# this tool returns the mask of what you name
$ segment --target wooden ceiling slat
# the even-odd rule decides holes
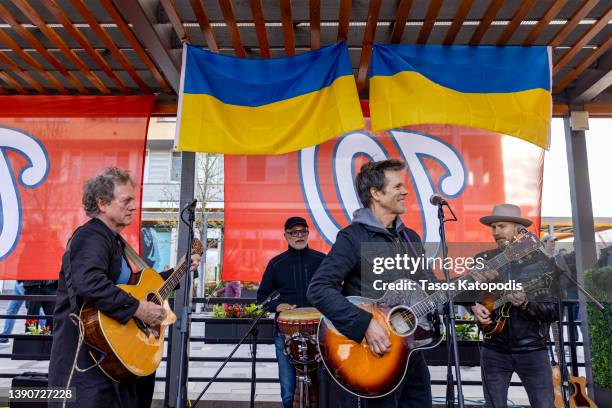
[[[401,0],[397,8],[396,14],[396,18],[394,23],[392,32],[390,42],[396,44],[401,42],[402,37],[410,11],[412,4],[412,0]]]
[[[219,51],[216,39],[211,25],[208,16],[208,14],[204,5],[201,0],[190,0],[190,4],[193,11],[195,15],[204,38],[210,51],[217,52]]]
[[[26,95],[29,94],[28,90],[26,89],[13,78],[6,72],[2,71],[0,71],[0,79],[6,83],[8,85],[16,90],[20,94]]]
[[[533,44],[539,37],[543,31],[547,28],[549,24],[558,14],[563,7],[567,2],[567,0],[556,0],[558,1],[553,1],[551,5],[544,15],[540,19],[525,39],[522,44],[524,46],[529,46]]]
[[[602,55],[609,50],[612,46],[612,35],[609,35],[604,43],[592,52],[579,64],[568,73],[565,77],[558,81],[553,90],[554,94],[560,93],[586,69],[592,64]]]
[[[113,40],[110,36],[99,23],[92,13],[84,3],[83,0],[71,0],[72,6],[81,14],[96,36],[103,41],[106,47],[117,60],[139,87],[142,92],[147,93],[152,93],[152,91],[149,87],[139,75],[124,55],[119,49]]]
[[[460,30],[467,15],[473,6],[474,0],[462,0],[456,12],[452,23],[447,32],[443,42],[444,45],[452,45],[454,42],[459,31]]]
[[[321,45],[320,34],[321,8],[320,0],[310,0],[309,6],[310,12],[310,32],[311,50],[315,50],[319,49]]]
[[[183,44],[185,42],[190,43],[191,41],[190,37],[187,31],[183,25],[182,20],[177,11],[175,5],[174,0],[161,0],[161,4],[166,14],[178,37]]]
[[[339,14],[338,36],[337,39],[339,41],[348,40],[349,25],[351,17],[352,5],[352,0],[341,0]]]
[[[498,46],[502,46],[506,45],[516,30],[520,25],[526,15],[536,2],[536,0],[523,0],[521,4],[513,16],[509,24],[505,28],[498,38],[496,44]]]
[[[293,23],[291,5],[291,0],[280,0],[280,6],[281,16],[285,45],[286,55],[291,56],[295,55],[295,35],[293,27]]]
[[[443,2],[442,0],[431,0],[425,19],[418,36],[416,43],[419,44],[426,44],[434,25],[438,15]]]
[[[563,25],[561,29],[550,42],[549,45],[554,48],[559,46],[563,41],[576,27],[579,23],[599,2],[599,0],[587,0],[574,14],[567,23]]]
[[[13,60],[4,54],[4,52],[0,52],[0,62],[6,65],[13,72],[24,80],[31,87],[41,94],[49,94],[49,92],[29,73],[20,68]]]
[[[246,57],[246,53],[242,42],[233,7],[231,0],[219,0],[219,4],[224,17],[226,23],[231,35],[232,42],[236,56],[241,57]]]
[[[43,3],[46,7],[63,26],[67,31],[81,46],[89,56],[93,59],[115,84],[122,93],[131,93],[131,91],[125,84],[116,74],[105,59],[104,60],[91,45],[89,41],[72,23],[65,14],[55,0],[48,0]]]
[[[46,71],[44,67],[30,55],[23,51],[21,47],[9,36],[4,31],[0,29],[0,41],[2,41],[26,63],[31,66],[34,70],[47,79],[50,85],[63,94],[69,94],[69,90],[64,87],[50,72]]]
[[[80,93],[85,94],[90,93],[73,74],[66,69],[66,67],[50,54],[46,49],[27,29],[17,22],[10,12],[0,3],[0,17],[18,34],[26,41],[34,47],[41,55],[44,58],[66,78]]]
[[[257,37],[260,49],[260,56],[264,58],[269,58],[271,57],[266,27],[265,26],[265,20],[262,3],[262,0],[250,0],[250,4]]]
[[[606,27],[610,19],[612,19],[612,6],[610,6],[601,18],[582,35],[574,44],[553,66],[553,75],[556,75],[559,71],[562,68],[580,52],[584,46],[586,46],[590,40],[604,28]]]
[[[479,45],[486,32],[500,9],[503,5],[503,0],[492,0],[490,4],[480,22],[480,23],[470,39],[469,44],[473,46]]]
[[[147,67],[155,79],[162,89],[164,93],[171,94],[172,91],[167,81],[135,36],[131,29],[120,14],[111,0],[100,0],[101,4],[117,26],[141,60]]]
[[[380,10],[381,0],[371,0],[369,6],[367,20],[364,35],[362,49],[360,57],[359,66],[357,77],[357,87],[359,92],[363,91],[365,88],[368,70],[371,58],[372,46],[372,42],[374,38]]]
[[[85,76],[102,94],[110,94],[111,90],[103,83],[97,75],[88,68],[78,56],[74,53],[54,30],[50,28],[40,16],[29,4],[22,0],[12,0],[13,4],[45,35],[45,37],[61,50],[61,51]]]

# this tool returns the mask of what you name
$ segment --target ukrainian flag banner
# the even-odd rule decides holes
[[[486,129],[520,138],[544,148],[549,148],[550,121],[552,115],[550,50],[546,47],[439,46],[397,45],[377,45],[373,49],[370,77],[370,112],[373,132],[402,126],[418,124],[447,124]]]
[[[177,145],[180,150],[230,154],[280,154],[319,144],[349,131],[364,128],[364,122],[346,43],[338,43],[318,50],[290,57],[269,59],[241,58],[217,54],[188,45],[184,45],[178,113]]]

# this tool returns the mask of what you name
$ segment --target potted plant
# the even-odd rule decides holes
[[[612,355],[610,351],[612,347],[612,301],[611,297],[612,289],[612,266],[585,270],[585,281],[587,290],[605,306],[603,311],[596,309],[591,303],[587,303],[587,310],[591,343],[592,369],[594,384],[595,403],[600,407],[612,407]]]
[[[227,343],[225,344],[237,343],[246,333],[254,321],[260,314],[264,313],[264,317],[259,322],[257,327],[258,331],[257,342],[261,344],[273,344],[273,319],[268,318],[268,313],[263,311],[255,304],[246,305],[234,304],[220,304],[213,306],[213,312],[212,317],[205,320],[205,332],[204,339],[206,343]],[[247,344],[252,340],[248,339]]]
[[[49,360],[53,337],[51,334],[51,327],[47,325],[40,325],[39,319],[28,319],[26,322],[26,334],[22,335],[15,335],[13,343],[12,360]]]

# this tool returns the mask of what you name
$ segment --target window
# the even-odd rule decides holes
[[[175,182],[179,182],[181,177],[181,165],[182,161],[181,152],[172,152],[171,160],[170,177],[170,181]]]

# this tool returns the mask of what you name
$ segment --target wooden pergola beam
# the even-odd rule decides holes
[[[25,71],[18,66],[14,61],[4,54],[4,52],[0,52],[0,63],[4,64],[11,69],[11,71],[20,77],[31,87],[41,94],[50,94],[29,72]]]
[[[495,17],[503,5],[503,0],[492,0],[488,7],[477,28],[473,34],[469,42],[471,46],[479,45],[486,32],[493,21]]]
[[[573,15],[567,23],[563,25],[561,29],[550,42],[549,45],[554,48],[560,46],[562,42],[576,27],[583,18],[598,4],[599,0],[587,0]]]
[[[179,15],[173,0],[160,0],[160,2],[175,32],[182,43],[190,43],[191,41],[190,37],[186,29],[183,25],[181,18]]]
[[[24,95],[28,95],[29,93],[27,89],[26,89],[13,78],[6,72],[4,71],[0,71],[0,80],[4,81],[7,85],[14,89],[20,94]]]
[[[452,23],[447,32],[443,42],[444,45],[452,45],[454,42],[459,31],[460,30],[467,15],[471,9],[474,2],[474,0],[462,0],[456,12]]]
[[[498,46],[502,46],[506,45],[529,11],[533,6],[537,0],[523,0],[521,4],[513,16],[509,24],[505,28],[498,38],[496,44]]]
[[[403,35],[412,4],[412,0],[401,0],[397,8],[396,13],[396,17],[391,35],[390,42],[394,44],[400,43]]]
[[[80,13],[96,36],[104,43],[106,47],[115,58],[139,87],[142,92],[147,94],[152,93],[151,88],[147,85],[117,46],[114,41],[106,31],[100,24],[82,0],[71,0],[72,6]]]
[[[348,40],[349,25],[351,16],[352,6],[352,0],[341,0],[340,5],[338,27],[338,32],[337,41]]]
[[[264,58],[270,58],[271,56],[268,39],[267,32],[265,24],[265,18],[262,4],[262,0],[250,0],[250,4],[257,37],[260,49],[260,56]]]
[[[612,6],[610,6],[601,18],[585,32],[581,36],[574,44],[553,66],[553,75],[555,75],[587,45],[590,40],[604,28],[605,28],[612,17]]]
[[[94,72],[93,73],[53,29],[51,29],[35,10],[27,3],[23,0],[12,0],[13,4],[43,33],[48,40],[52,43],[65,55],[67,59],[71,61],[100,92],[104,94],[110,94],[111,91]]]
[[[574,68],[564,77],[558,81],[552,92],[555,94],[559,93],[562,91],[570,84],[584,71],[612,47],[612,35],[609,35],[603,44],[596,49],[591,52],[586,58]]]
[[[115,84],[120,91],[124,93],[131,93],[131,91],[121,79],[120,79],[109,65],[107,61],[103,59],[91,45],[88,39],[75,27],[62,10],[55,0],[48,0],[43,3],[45,6],[64,27],[69,34],[77,41],[89,56],[93,59]]]
[[[431,0],[425,19],[418,36],[416,43],[419,44],[426,44],[430,35],[438,15],[443,2],[442,0]]]
[[[357,77],[357,84],[358,92],[362,92],[365,88],[368,70],[371,58],[372,46],[372,41],[373,41],[380,12],[381,0],[371,0],[369,6],[367,20],[363,39],[358,72]]]
[[[283,34],[285,46],[285,53],[287,56],[291,56],[295,55],[295,35],[293,25],[292,13],[291,6],[291,0],[280,0],[281,22],[282,22]]]
[[[320,32],[321,10],[321,4],[320,0],[310,0],[309,4],[310,24],[310,36],[311,50],[318,50],[321,46]]]
[[[56,69],[82,94],[88,94],[89,92],[71,72],[51,54],[47,50],[26,28],[19,24],[9,11],[0,3],[0,16],[6,23],[10,25],[12,29],[34,48],[39,52],[42,57],[46,60]],[[30,56],[24,58],[27,62],[31,62],[34,59]],[[25,53],[21,52],[19,56],[23,56]],[[36,61],[36,65],[41,66]]]
[[[551,5],[544,15],[540,18],[538,22],[524,40],[522,44],[524,46],[530,46],[538,39],[541,34],[549,24],[558,14],[567,2],[567,0],[556,0],[558,1],[553,1]]]
[[[239,28],[237,24],[233,7],[231,0],[219,0],[219,4],[225,20],[227,26],[230,32],[232,42],[236,56],[241,57],[246,57],[246,53],[241,39]]]
[[[189,0],[192,9],[196,17],[199,26],[205,40],[210,51],[215,52],[219,51],[217,43],[213,29],[210,23],[206,9],[204,5],[201,0]]]

